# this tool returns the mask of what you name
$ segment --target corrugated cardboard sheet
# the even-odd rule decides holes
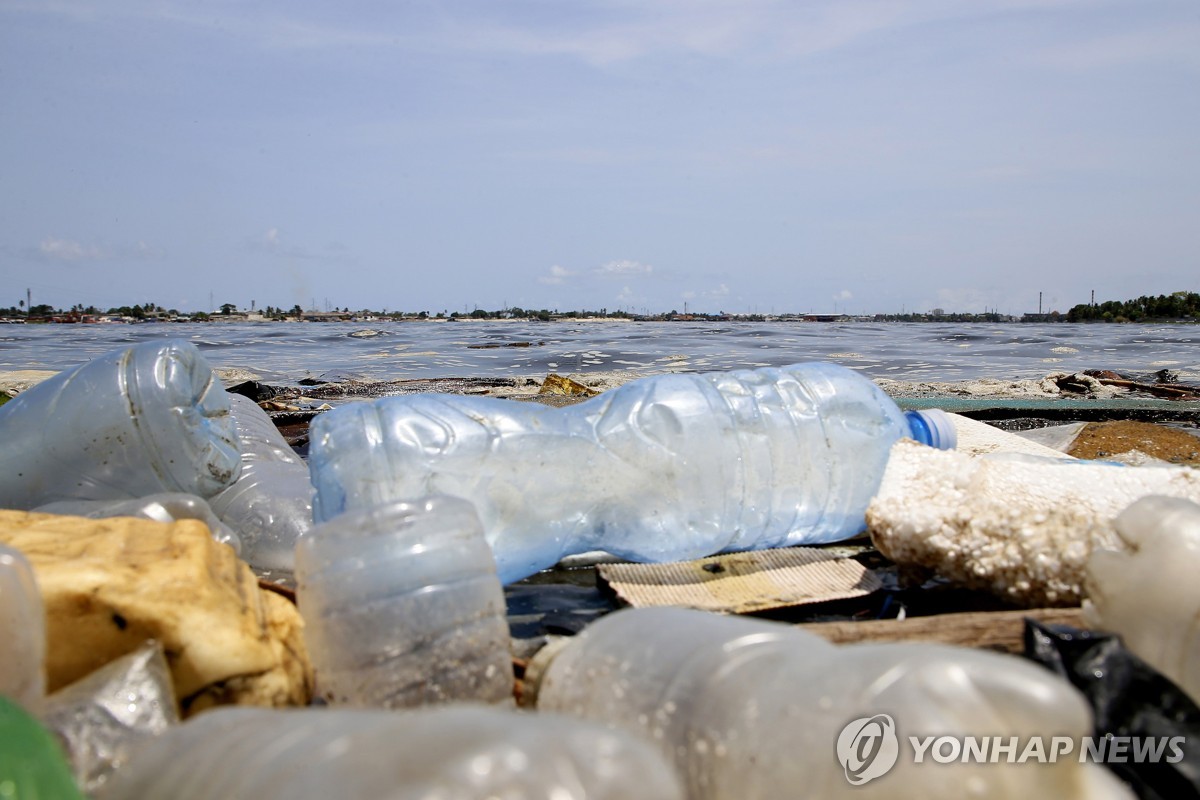
[[[856,560],[839,556],[817,548],[794,547],[721,555],[692,561],[661,564],[603,564],[598,566],[599,575],[609,583],[619,597],[633,606],[679,606],[726,613],[741,613],[866,595],[883,587],[879,578]]]

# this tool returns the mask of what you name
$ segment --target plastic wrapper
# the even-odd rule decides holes
[[[219,519],[205,500],[195,495],[165,492],[135,499],[119,500],[76,500],[60,501],[43,505],[32,510],[37,512],[87,517],[95,519],[126,516],[142,518],[162,522],[172,522],[184,519],[196,519],[206,524],[216,540],[229,545],[240,554],[242,549],[241,541],[237,534]]]
[[[228,800],[235,797],[262,800],[327,800],[331,798],[387,798],[391,800],[477,800],[481,798],[543,798],[557,800],[684,799],[678,779],[661,756],[630,735],[571,718],[464,705],[404,712],[333,709],[278,711],[244,708],[213,709],[149,742],[109,783],[96,800]]]
[[[235,483],[208,499],[213,510],[242,540],[242,558],[255,569],[290,573],[294,566],[295,542],[312,527],[312,507],[313,489],[307,464],[292,450],[265,411],[252,400],[234,393],[230,399],[241,455],[241,471]]]
[[[1161,742],[1182,736],[1182,759],[1174,763],[1164,759],[1155,761],[1131,759],[1110,762],[1108,766],[1135,790],[1140,800],[1186,800],[1200,797],[1200,752],[1194,744],[1200,742],[1200,708],[1177,686],[1127,649],[1118,636],[1042,624],[1027,619],[1025,637],[1026,655],[1067,680],[1084,694],[1092,708],[1095,736],[1128,737],[1135,740]]]
[[[1085,616],[1089,627],[1118,633],[1130,650],[1180,686],[1195,701],[1200,703],[1200,581],[1200,504],[1179,498],[1151,496],[1129,505],[1114,521],[1114,528],[1124,550],[1096,550],[1087,562]]]
[[[150,640],[140,649],[108,664],[47,698],[41,720],[62,740],[77,782],[89,795],[97,791],[114,771],[124,765],[135,746],[148,738],[161,734],[180,720],[169,669],[160,644]]]
[[[117,350],[41,382],[0,408],[0,440],[4,441],[5,463],[0,473],[0,507],[25,510],[61,500],[97,500],[138,498],[162,492],[182,492],[208,498],[233,482],[240,468],[240,456],[227,394],[214,377],[211,368],[193,344],[177,340],[156,340]]]

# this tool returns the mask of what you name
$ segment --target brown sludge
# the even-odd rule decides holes
[[[1067,452],[1071,456],[1083,459],[1103,459],[1132,451],[1137,451],[1169,463],[1185,465],[1200,465],[1200,438],[1179,429],[1151,423],[1121,420],[1089,423],[1082,428]]]

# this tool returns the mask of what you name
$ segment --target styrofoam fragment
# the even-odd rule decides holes
[[[967,587],[988,590],[1021,605],[1066,605],[1080,602],[1087,558],[1095,547],[1121,550],[1122,545],[1113,528],[1113,519],[1132,502],[1151,493],[1200,500],[1200,470],[1186,467],[1136,467],[1000,453],[978,458],[960,452],[935,450],[902,440],[893,447],[880,489],[867,511],[867,524],[876,547],[894,562],[931,568],[941,575]]]

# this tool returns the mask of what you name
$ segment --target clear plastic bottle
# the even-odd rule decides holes
[[[637,732],[673,761],[691,800],[870,799],[1052,798],[1067,800],[1133,797],[1101,767],[1079,762],[1080,738],[1091,734],[1091,716],[1082,694],[1039,665],[1005,654],[925,643],[898,643],[837,646],[788,625],[677,608],[626,609],[601,618],[572,639],[561,640],[538,653],[526,674],[527,693],[539,711],[566,713]],[[1076,749],[1053,763],[1006,763],[939,763],[927,748],[919,764],[909,738],[952,737],[962,746],[965,735],[1019,739],[1018,757],[1031,737],[1070,737]],[[889,717],[893,750],[878,745],[873,760],[855,748],[854,727],[882,715]]]
[[[274,710],[224,707],[210,710],[157,737],[121,767],[98,795],[96,800],[328,800],[333,797],[360,800],[473,800],[480,798],[520,798],[524,800],[683,800],[680,782],[663,758],[632,736],[577,719],[465,705],[401,712],[337,709]]]
[[[0,440],[4,441],[4,467],[0,474],[0,507],[26,510],[55,501],[138,498],[161,492],[182,492],[208,498],[234,481],[241,466],[228,396],[195,346],[180,340],[156,340],[117,350],[41,382],[0,407]]]
[[[681,560],[727,551],[837,541],[862,531],[867,504],[878,487],[891,445],[904,436],[942,447],[953,447],[954,428],[942,411],[903,412],[873,382],[848,369],[824,362],[778,368],[703,374],[669,374],[640,379],[573,406],[560,408],[509,400],[434,394],[397,396],[340,407],[316,418],[311,427],[310,466],[317,492],[313,512],[318,521],[392,499],[440,494],[464,497],[474,504],[494,551],[501,580],[507,583],[553,565],[566,556],[599,549],[637,562]]]
[[[219,519],[205,500],[195,495],[173,492],[164,492],[133,499],[103,500],[65,500],[42,505],[32,510],[39,513],[79,516],[96,519],[123,516],[130,516],[168,523],[185,519],[199,520],[208,526],[215,540],[230,545],[239,555],[242,550],[240,537]]]
[[[46,640],[44,606],[33,570],[25,556],[15,549],[0,543],[0,642],[4,642],[4,655],[0,660],[0,694],[9,697],[34,713],[39,712],[45,691],[45,662]]]
[[[296,546],[297,603],[305,623],[304,635],[315,671],[318,693],[332,705],[395,708],[459,701],[512,704],[514,682],[505,602],[490,550],[471,506],[458,498],[432,497],[418,501],[393,503],[345,515],[316,526]]]
[[[293,569],[295,542],[312,527],[312,503],[313,489],[307,464],[296,454],[280,433],[268,414],[250,398],[230,393],[231,412],[236,424],[241,460],[241,471],[235,482],[209,499],[209,504],[217,515],[237,533],[243,542],[241,557],[256,569],[290,573]]]

